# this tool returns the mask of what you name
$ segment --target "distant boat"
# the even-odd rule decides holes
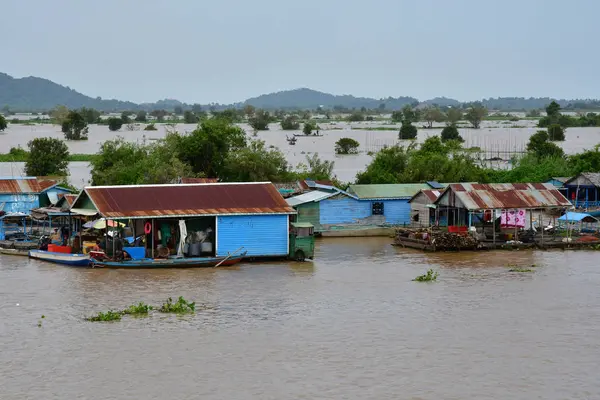
[[[29,250],[29,257],[32,258],[55,263],[60,264],[72,266],[90,266],[90,259],[89,255],[83,254],[72,254],[56,252],[52,252],[41,250]]]
[[[222,266],[231,266],[237,264],[248,254],[245,252],[235,256],[207,257],[181,258],[151,259],[152,258],[142,259],[137,259],[118,261],[101,260],[93,259],[91,261],[93,267],[117,268],[196,268]]]

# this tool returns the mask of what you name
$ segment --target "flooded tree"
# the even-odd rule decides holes
[[[434,122],[435,122],[439,123],[444,121],[445,120],[445,116],[438,107],[428,107],[422,111],[421,116],[422,114],[422,119],[427,122],[427,124],[428,128],[432,128]]]
[[[488,116],[488,109],[479,104],[472,106],[465,115],[465,119],[470,122],[474,129],[479,129],[482,121],[484,117]]]
[[[252,117],[249,118],[249,123],[252,128],[259,131],[263,130],[269,130],[268,124],[271,122],[271,116],[269,112],[264,110],[257,110]]]
[[[446,115],[446,124],[449,125],[456,125],[463,117],[462,111],[458,108],[452,107],[447,110]]]
[[[62,124],[61,129],[65,136],[66,140],[87,140],[88,130],[88,125],[85,119],[82,114],[76,111],[70,111],[67,117]]]
[[[340,138],[335,144],[335,153],[343,155],[352,154],[358,154],[359,142],[351,138]]]
[[[68,161],[69,153],[67,145],[62,140],[54,138],[37,138],[28,142],[29,154],[25,167],[26,174],[30,176],[68,176]]]
[[[8,125],[5,117],[1,114],[0,115],[0,131],[4,131],[7,127]]]
[[[465,141],[459,133],[458,128],[454,125],[450,125],[445,127],[444,128],[441,133],[441,138],[442,142],[444,142],[452,140],[457,140],[461,142]]]
[[[108,119],[108,126],[110,131],[116,131],[120,130],[123,124],[123,122],[121,118],[114,118],[114,117]]]

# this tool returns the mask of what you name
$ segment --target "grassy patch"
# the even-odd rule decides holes
[[[399,129],[399,127],[351,127],[352,130],[357,130],[376,131],[398,131]]]
[[[436,270],[434,273],[433,269],[429,269],[424,275],[417,276],[413,281],[422,282],[427,282],[436,281],[438,276],[438,272]]]
[[[157,310],[163,313],[191,313],[195,312],[195,302],[189,302],[185,300],[181,295],[176,302],[173,302],[172,298],[168,298],[167,301]]]
[[[110,311],[104,312],[100,312],[96,315],[95,316],[87,317],[86,320],[92,322],[101,322],[116,321],[121,320],[122,314],[122,312],[109,310]]]
[[[515,272],[524,273],[533,272],[533,269],[529,268],[525,268],[515,267],[517,268],[513,268],[509,269],[509,272]]]
[[[27,151],[21,149],[20,152],[17,148],[17,150],[8,153],[0,154],[0,162],[27,162],[29,154]],[[90,162],[94,160],[97,156],[94,154],[70,154],[68,158],[68,162]]]

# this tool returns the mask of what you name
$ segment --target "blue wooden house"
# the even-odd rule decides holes
[[[70,193],[70,190],[59,187],[57,180],[41,179],[34,177],[11,177],[9,178],[0,178],[0,212],[9,213],[20,213],[29,214],[32,209],[49,206],[55,204],[59,201],[59,195]]]
[[[286,203],[272,183],[220,183],[86,187],[74,202],[71,210],[75,212],[88,211],[96,211],[101,217],[124,222],[132,229],[134,237],[144,236],[148,226],[155,243],[162,243],[166,248],[174,249],[168,241],[178,233],[181,220],[185,223],[188,237],[200,232],[207,235],[207,240],[212,246],[209,252],[213,256],[225,256],[229,253],[239,252],[242,246],[248,257],[278,257],[287,256],[289,249],[289,218],[297,212]]]
[[[567,197],[576,208],[591,208],[600,207],[600,173],[594,173],[584,172],[566,181],[563,186],[562,191],[566,198]]]
[[[346,234],[354,236],[361,232],[368,235],[368,230],[376,230],[381,227],[387,227],[410,224],[411,216],[411,209],[408,200],[422,189],[431,189],[432,185],[428,183],[421,184],[388,184],[366,185],[350,185],[346,191],[338,189],[334,191],[314,191],[287,199],[288,204],[296,209],[298,213],[297,218],[299,222],[311,222],[315,227],[315,231],[325,235],[333,233],[340,236]],[[434,182],[434,186],[440,185]]]

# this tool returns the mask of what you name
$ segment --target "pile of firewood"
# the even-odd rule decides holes
[[[478,240],[469,234],[464,233],[462,234],[429,229],[410,229],[400,228],[396,230],[396,238],[398,239],[405,238],[423,240],[434,246],[438,250],[449,250],[472,249],[478,247]]]

